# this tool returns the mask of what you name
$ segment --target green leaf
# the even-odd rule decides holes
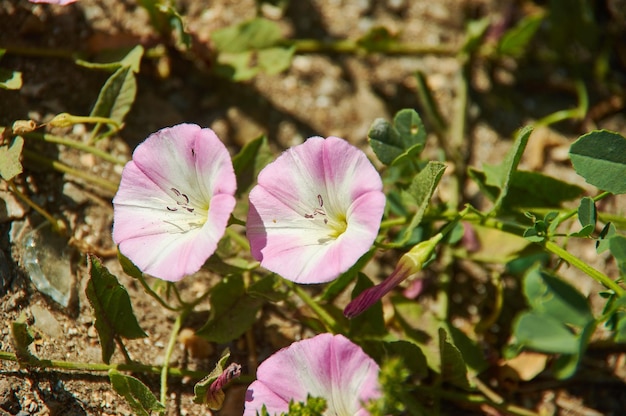
[[[511,149],[507,153],[503,162],[497,165],[492,165],[484,164],[484,170],[486,179],[485,184],[499,189],[499,193],[494,203],[494,207],[492,208],[492,212],[497,212],[500,208],[509,190],[509,186],[513,172],[515,172],[527,144],[529,138],[532,132],[532,128],[528,126],[519,131]]]
[[[113,369],[109,371],[109,377],[113,388],[120,396],[124,397],[127,402],[136,415],[143,416],[149,416],[154,412],[160,412],[165,410],[166,408],[163,404],[159,402],[152,392],[137,378],[123,374]]]
[[[609,248],[612,254],[615,258],[617,262],[619,268],[622,275],[626,275],[626,237],[622,235],[615,235],[609,239]]]
[[[16,321],[11,323],[11,339],[17,360],[20,366],[28,366],[29,363],[35,363],[40,360],[30,352],[29,347],[34,341],[34,337],[27,323],[27,318],[25,312],[22,312]]]
[[[113,119],[121,125],[126,115],[130,109],[135,99],[136,93],[136,82],[134,74],[129,66],[123,66],[110,76],[101,90],[90,116],[104,117]]]
[[[616,229],[614,225],[609,221],[603,228],[600,233],[598,240],[596,242],[596,250],[599,255],[605,251],[610,249],[610,241],[613,236],[616,235]]]
[[[513,330],[517,343],[525,347],[535,350],[548,353],[575,354],[579,351],[579,337],[566,327],[562,322],[547,315],[535,312],[524,312],[519,316],[513,326]]]
[[[264,277],[250,285],[248,289],[248,294],[253,297],[263,299],[272,302],[278,302],[286,299],[288,295],[288,291],[281,278],[275,274],[271,274],[271,275]]]
[[[466,28],[466,38],[462,50],[465,54],[471,54],[476,51],[477,51],[481,44],[485,34],[489,28],[491,23],[491,18],[487,16],[481,19],[469,21]]]
[[[583,327],[594,319],[587,299],[577,290],[572,286],[559,278],[541,270],[538,266],[528,272],[525,277],[523,282],[524,292],[529,304],[535,313],[548,315],[565,325],[571,325]]]
[[[90,277],[86,289],[86,295],[94,311],[95,319],[95,327],[98,332],[100,342],[102,349],[102,358],[105,363],[109,363],[115,348],[115,337],[120,336],[131,339],[146,337],[146,333],[141,329],[133,312],[129,296],[126,290],[108,270],[102,264],[99,259],[91,255],[87,257],[90,265]]]
[[[279,73],[287,69],[291,65],[291,61],[296,50],[294,46],[288,47],[279,46],[258,50],[251,50],[233,53],[229,52],[223,52],[218,55],[215,71],[220,75],[235,81],[244,81],[252,78],[261,71],[271,75]]]
[[[447,332],[444,328],[439,328],[439,349],[441,357],[441,375],[442,381],[447,382],[464,389],[470,389],[470,384],[467,377],[467,368],[460,350],[453,344],[449,340]]]
[[[262,135],[256,139],[246,144],[232,159],[233,166],[237,180],[237,194],[240,195],[248,191],[255,182],[260,171],[275,158],[270,149],[266,136]]]
[[[582,136],[575,141],[570,148],[570,157],[575,171],[589,183],[600,189],[616,194],[626,193],[626,147],[626,139],[618,133],[605,130],[597,130]]]
[[[77,65],[91,69],[96,69],[114,72],[123,67],[128,66],[135,73],[139,73],[141,61],[145,49],[141,45],[137,45],[131,48],[125,48],[111,51],[107,51],[100,56],[98,58],[100,62],[91,62],[80,59],[76,59],[75,62]]]
[[[262,300],[251,296],[245,292],[242,276],[238,275],[236,276],[229,276],[225,278],[212,289],[210,297],[211,311],[210,316],[206,324],[197,331],[197,335],[201,336],[206,339],[218,343],[225,343],[234,340],[243,334],[256,320],[256,316],[262,304]]]
[[[570,236],[577,237],[588,237],[592,234],[595,229],[597,218],[597,213],[594,200],[589,197],[585,197],[581,199],[578,210],[578,219],[583,228],[579,231],[570,234]]]
[[[21,136],[16,136],[10,146],[6,145],[0,146],[0,177],[7,181],[22,173],[23,170],[21,162],[21,158],[24,141]]]
[[[517,170],[512,173],[511,180],[509,184],[509,190],[503,202],[503,206],[508,207],[559,207],[563,202],[571,200],[578,197],[583,193],[584,189],[580,187],[543,174],[539,172],[521,171]]]
[[[382,304],[379,300],[364,312],[356,317],[350,320],[349,338],[384,337],[387,333],[383,316]],[[352,292],[352,299],[368,288],[375,286],[365,274],[359,272],[355,287]]]
[[[420,171],[413,179],[407,190],[402,191],[401,195],[407,206],[414,205],[416,208],[410,222],[405,229],[402,237],[396,244],[401,246],[407,243],[416,227],[419,225],[430,202],[432,196],[441,179],[446,168],[446,165],[440,162],[429,161],[425,168]]]
[[[181,16],[170,1],[158,0],[139,0],[139,4],[146,9],[150,17],[150,21],[152,25],[161,36],[168,37],[172,29],[178,36],[179,41],[188,49],[191,45],[191,37],[184,29],[184,23]]]
[[[393,125],[384,119],[376,119],[370,128],[368,135],[371,147],[378,158],[381,162],[387,165],[392,165],[402,163],[412,159],[422,151],[426,140],[426,132],[418,113],[411,109],[404,109],[395,114]]]
[[[194,385],[194,395],[193,402],[199,404],[203,404],[207,403],[208,395],[211,384],[216,381],[218,377],[222,374],[230,357],[230,351],[227,347],[222,353],[220,358],[211,372],[204,378]],[[219,407],[210,407],[214,410],[220,410],[221,402]]]
[[[268,48],[276,45],[282,38],[281,31],[277,23],[271,21],[263,18],[257,18],[235,25],[213,31],[211,37],[213,43],[217,51],[221,53],[223,52],[236,53]]]
[[[117,253],[118,260],[124,272],[133,278],[138,279],[143,277],[143,272],[129,259],[121,253],[118,248]]]
[[[499,54],[504,55],[508,55],[514,57],[518,57],[523,55],[529,43],[539,28],[545,17],[543,13],[538,13],[538,14],[527,16],[520,21],[512,28],[506,31],[498,43],[497,48]]]
[[[357,40],[357,45],[369,52],[384,52],[389,50],[392,45],[396,42],[396,37],[391,34],[385,27],[372,27],[364,36]]]

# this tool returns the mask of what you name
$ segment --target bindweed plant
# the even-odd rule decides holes
[[[34,340],[25,317],[11,323],[12,351],[0,351],[0,360],[17,361],[24,370],[54,369],[108,372],[112,387],[138,415],[168,412],[168,384],[173,377],[194,378],[194,403],[219,411],[232,383],[247,383],[243,415],[341,415],[439,414],[446,402],[522,416],[540,414],[504,396],[490,377],[495,368],[518,368],[514,361],[534,353],[542,360],[536,375],[516,374],[526,381],[543,371],[558,380],[574,377],[595,334],[602,328],[609,344],[626,342],[626,296],[623,279],[626,272],[626,218],[600,209],[602,201],[626,192],[626,138],[614,131],[592,130],[570,144],[568,157],[580,183],[570,183],[543,173],[519,169],[533,130],[567,119],[583,119],[588,109],[588,95],[582,82],[576,82],[577,108],[553,113],[519,129],[500,163],[469,167],[463,153],[466,127],[467,79],[460,75],[460,109],[447,127],[420,72],[416,77],[424,112],[403,108],[391,119],[372,119],[366,150],[338,137],[312,137],[275,155],[266,136],[256,137],[232,155],[214,130],[188,122],[156,130],[134,149],[131,160],[118,160],[97,146],[121,131],[135,98],[142,59],[147,59],[145,47],[138,45],[103,63],[76,59],[77,65],[110,74],[88,115],[58,114],[43,127],[24,120],[4,129],[0,149],[0,175],[12,191],[45,218],[59,234],[68,234],[68,225],[45,210],[15,185],[26,159],[79,178],[114,194],[112,236],[122,270],[164,309],[176,316],[161,366],[132,359],[125,345],[130,340],[148,337],[121,276],[114,276],[91,247],[75,243],[85,256],[89,276],[86,289],[101,350],[101,362],[68,362],[36,356],[30,347]],[[215,72],[234,81],[248,80],[261,72],[276,74],[288,68],[295,53],[416,54],[420,48],[401,43],[382,27],[357,40],[332,42],[284,39],[275,22],[258,18],[214,32]],[[191,315],[207,308],[209,314],[192,336],[226,347],[243,338],[251,357],[256,358],[253,329],[263,324],[261,317],[269,307],[286,315],[305,308],[300,324],[308,336],[264,358],[253,375],[245,363],[232,362],[226,348],[210,373],[169,366],[180,332]],[[477,56],[494,60],[521,56],[546,16],[541,12],[520,21],[495,41],[485,39],[486,21],[472,22],[463,47],[455,52],[464,74]],[[477,265],[489,273],[489,306],[471,326],[458,327],[451,298],[454,275],[462,262]],[[79,170],[28,149],[32,140],[67,146],[123,168],[119,184]],[[178,29],[179,48],[189,48],[191,42],[172,3],[142,1],[155,28],[162,35]],[[181,295],[177,281],[198,279],[201,269],[219,277],[216,284],[191,299]],[[571,249],[573,240],[611,258],[614,268],[596,269]],[[40,131],[78,124],[93,125],[86,143]],[[567,279],[574,268],[593,281],[600,308]],[[20,88],[18,72],[0,79],[2,88]],[[507,304],[507,292],[517,289],[524,306],[516,309]],[[152,392],[140,375],[159,374],[159,392]],[[392,271],[382,279],[370,271],[374,263],[386,263]],[[505,340],[493,343],[491,328],[507,323]],[[464,189],[471,184],[479,196],[470,199]],[[422,301],[427,293],[432,306],[426,309]],[[113,362],[117,350],[124,363]],[[445,47],[432,53],[451,53]]]

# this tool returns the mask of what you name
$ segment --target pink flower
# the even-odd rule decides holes
[[[351,267],[366,252],[370,249],[377,235],[385,204],[381,178],[364,153],[344,140],[336,137],[312,137],[305,142],[286,151],[259,173],[257,184],[250,193],[250,207],[247,224],[247,233],[253,257],[261,262],[263,267],[297,283],[323,283],[334,279]]]
[[[361,348],[342,335],[321,334],[312,338],[297,342],[277,352],[262,363],[257,370],[257,380],[250,385],[246,393],[244,416],[255,416],[265,404],[269,415],[287,413],[290,400],[297,402],[306,401],[308,395],[325,399],[327,406],[326,414],[335,415],[369,415],[362,405],[380,396],[378,377],[380,369],[376,362],[363,352]]]
[[[429,239],[419,243],[401,257],[395,269],[390,276],[377,285],[367,289],[362,292],[348,304],[344,310],[344,315],[348,318],[353,318],[362,313],[389,292],[410,276],[422,270],[423,266],[432,256],[437,245],[443,237],[443,234],[439,233]]]
[[[235,203],[236,180],[229,153],[213,131],[193,124],[182,124],[169,128],[165,128],[151,135],[135,149],[132,160],[125,166],[118,192],[113,200],[114,208],[113,240],[119,245],[119,251],[127,257],[143,272],[168,281],[177,281],[197,271],[214,252],[224,232]]]
[[[58,5],[63,6],[76,2],[78,0],[28,0],[32,3],[43,3],[54,4]]]

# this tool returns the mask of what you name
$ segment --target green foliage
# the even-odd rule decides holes
[[[520,314],[517,318],[513,328],[517,348],[523,347],[543,352],[566,355],[555,369],[556,376],[564,378],[572,375],[582,354],[586,348],[591,333],[595,327],[595,321],[588,303],[584,296],[572,286],[555,276],[536,267],[528,271],[524,279],[524,293],[529,305],[530,309]]]
[[[380,161],[386,165],[396,165],[410,161],[414,161],[417,156],[423,149],[426,139],[426,132],[420,117],[413,109],[402,109],[395,116],[392,125],[384,119],[376,119],[370,128],[368,136],[372,149]]]
[[[519,131],[511,149],[507,153],[503,162],[497,165],[484,164],[482,172],[471,167],[468,172],[470,176],[479,186],[482,191],[494,201],[492,212],[497,212],[501,207],[509,191],[509,186],[512,180],[512,176],[516,170],[532,131],[532,127],[525,127]]]
[[[22,312],[17,320],[11,323],[11,339],[16,356],[20,366],[27,366],[38,361],[38,359],[30,352],[29,347],[35,339],[27,323],[26,313]]]
[[[132,339],[146,337],[146,333],[141,329],[133,312],[129,295],[124,287],[120,285],[115,276],[110,273],[95,256],[90,255],[88,258],[90,266],[90,278],[86,287],[86,295],[94,311],[95,321],[94,325],[97,330],[102,350],[102,358],[105,363],[109,363],[115,349],[116,337],[122,337]]]
[[[212,410],[219,410],[222,406],[225,396],[224,392],[220,389],[219,391],[212,394],[210,390],[211,385],[220,377],[226,368],[226,364],[230,357],[230,349],[225,349],[222,354],[211,373],[194,385],[194,397],[193,399],[194,403],[205,404]]]
[[[371,29],[362,37],[357,42],[356,44],[368,52],[386,51],[392,48],[397,38],[391,34],[385,27],[375,27]]]
[[[4,145],[0,146],[0,177],[7,181],[12,179],[23,171],[21,160],[24,139],[20,136],[15,137],[10,145]]]
[[[585,197],[581,199],[577,213],[579,222],[583,228],[579,231],[571,234],[572,236],[579,237],[587,237],[591,235],[595,229],[596,225],[597,217],[597,213],[594,200],[589,197]]]
[[[545,15],[541,12],[536,14],[527,16],[521,20],[512,28],[505,32],[499,41],[497,47],[497,52],[502,55],[506,55],[518,58],[525,53],[528,48],[530,42],[544,20]]]
[[[225,278],[212,289],[210,297],[211,311],[209,319],[204,326],[197,331],[197,335],[201,336],[207,340],[219,343],[224,343],[235,339],[242,335],[256,320],[256,316],[262,304],[262,300],[252,296],[246,292],[242,277],[236,275]]]
[[[165,405],[159,402],[150,390],[138,379],[134,377],[122,374],[116,370],[109,370],[109,377],[113,388],[120,396],[124,397],[126,401],[133,411],[135,415],[142,416],[149,416],[154,412],[161,412],[167,409]]]
[[[441,376],[443,381],[448,382],[458,387],[469,390],[470,386],[467,376],[467,367],[460,350],[448,339],[448,335],[444,328],[439,328],[439,350],[441,358]]]
[[[537,220],[532,214],[526,213],[533,221],[533,226],[526,229],[523,234],[524,238],[525,238],[532,242],[539,243],[544,241],[552,235],[554,231],[554,229],[558,224],[555,220],[557,219],[558,213],[555,211],[551,211],[545,215],[543,220]]]
[[[130,66],[122,66],[113,73],[105,83],[91,112],[90,116],[109,118],[122,125],[126,116],[132,105],[135,99],[137,86],[134,73]]]
[[[626,153],[626,138],[617,133],[604,130],[597,130],[582,136],[570,146],[570,157],[575,171],[589,183],[600,189],[616,194],[626,193]]]
[[[149,15],[151,24],[160,35],[168,39],[172,31],[177,35],[179,41],[188,49],[191,45],[191,37],[184,29],[184,23],[182,17],[174,7],[173,1],[169,0],[139,0],[139,4],[145,8]]]
[[[414,415],[421,415],[425,414],[420,404],[412,391],[413,387],[410,381],[411,374],[400,356],[383,360],[379,377],[379,381],[382,389],[382,393],[381,397],[372,401],[366,405],[367,411],[373,416],[381,416],[407,414]]]
[[[91,62],[80,59],[76,59],[76,64],[90,69],[97,69],[109,72],[115,72],[121,68],[129,66],[133,73],[139,73],[141,62],[144,52],[144,48],[140,45],[133,46],[135,47],[103,52],[99,58],[99,62]]]
[[[399,246],[405,245],[410,239],[414,230],[420,223],[426,210],[430,203],[431,198],[444,173],[446,167],[443,163],[437,162],[429,161],[427,165],[415,176],[406,190],[401,191],[401,197],[405,203],[404,206],[414,212],[412,217],[401,238],[394,243]]]
[[[266,136],[262,135],[256,139],[246,144],[232,160],[237,182],[237,194],[241,195],[248,191],[256,181],[259,172],[269,163],[273,160],[273,155],[269,147]]]
[[[277,74],[288,68],[296,48],[292,46],[281,45],[282,37],[280,29],[276,23],[262,18],[256,18],[239,24],[212,32],[212,41],[218,53],[216,72],[221,75],[236,81],[249,80],[261,71],[271,74]]]

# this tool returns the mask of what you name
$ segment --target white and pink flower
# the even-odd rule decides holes
[[[377,363],[358,346],[344,336],[325,333],[297,342],[277,352],[262,363],[257,370],[257,380],[250,385],[246,393],[244,416],[256,416],[265,407],[270,415],[287,413],[290,401],[305,402],[308,396],[316,398],[320,397],[326,400],[327,409],[325,414],[334,415],[364,416],[369,414],[364,407],[367,402],[381,396],[378,378],[380,369]]]
[[[250,193],[250,208],[247,224],[247,236],[250,242],[252,255],[263,267],[297,283],[322,283],[331,281],[350,268],[366,252],[370,249],[377,235],[385,204],[381,178],[364,153],[344,140],[336,137],[313,137],[286,151],[260,172],[257,184]]]
[[[165,128],[151,135],[135,149],[132,160],[125,166],[118,192],[113,200],[114,208],[113,238],[121,253],[130,259],[142,272],[164,280],[177,281],[197,271],[214,252],[220,239],[223,235],[235,203],[236,181],[231,159],[227,149],[212,130],[192,124],[181,124],[170,128]]]

